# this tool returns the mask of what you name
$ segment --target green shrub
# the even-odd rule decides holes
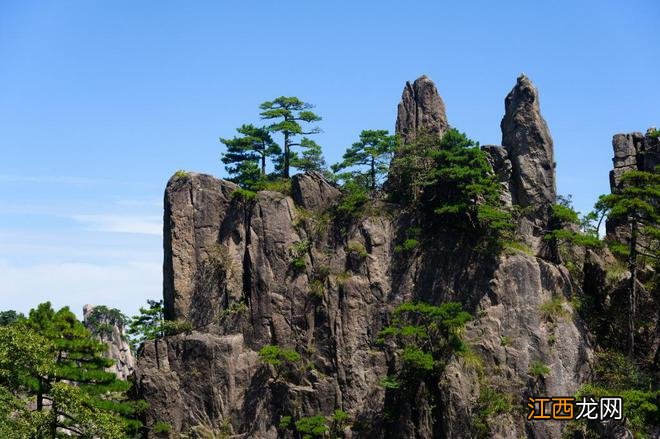
[[[337,274],[336,277],[337,282],[341,285],[345,283],[354,276],[348,271],[344,271]]]
[[[652,428],[660,424],[660,411],[658,407],[658,402],[660,398],[660,390],[653,386],[652,379],[643,372],[637,365],[624,355],[615,351],[604,351],[596,354],[593,369],[593,381],[583,385],[576,394],[576,400],[585,397],[591,397],[598,399],[602,397],[621,396],[623,401],[623,408],[627,426],[633,433],[635,437],[646,437]],[[592,425],[582,423],[588,432],[594,433]]]
[[[597,248],[602,246],[602,243],[598,236],[597,223],[598,216],[596,212],[592,212],[580,218],[579,214],[573,209],[570,195],[567,197],[558,196],[559,204],[555,204],[552,208],[551,219],[552,230],[543,236],[545,241],[555,241],[558,245],[567,244],[580,246],[588,248]]]
[[[524,253],[529,256],[535,256],[533,250],[526,244],[518,241],[512,240],[504,240],[501,244],[504,249],[506,254],[514,254],[518,252]]]
[[[174,321],[168,320],[163,321],[163,330],[166,335],[174,335],[182,333],[188,334],[192,333],[193,329],[192,325],[190,322],[183,320],[178,320]]]
[[[165,422],[160,421],[156,421],[158,422],[155,422],[152,428],[153,433],[159,434],[160,433],[168,433],[170,432],[172,428],[170,424]]]
[[[501,346],[505,347],[511,345],[512,340],[510,336],[501,336],[500,342]]]
[[[406,368],[411,369],[417,369],[423,371],[429,371],[433,370],[436,364],[431,354],[413,346],[408,346],[404,348],[401,358]]]
[[[342,188],[342,193],[335,208],[338,216],[345,221],[350,221],[360,217],[365,210],[365,205],[370,202],[369,192],[363,186],[351,181],[347,181]]]
[[[657,128],[653,128],[648,130],[647,135],[651,138],[660,138],[660,130],[656,129]]]
[[[541,313],[544,318],[550,321],[556,321],[568,315],[568,311],[564,307],[564,298],[560,296],[555,296],[540,305],[539,309]]]
[[[285,429],[289,428],[291,426],[292,418],[291,416],[282,416],[280,417],[279,426],[280,428]]]
[[[247,311],[248,307],[244,301],[233,301],[229,307],[222,310],[220,314],[220,318],[238,314],[242,312]]]
[[[486,152],[480,149],[478,143],[471,140],[464,134],[453,128],[446,131],[441,139],[433,138],[422,140],[431,143],[420,151],[428,157],[422,159],[422,164],[431,162],[431,166],[423,167],[417,178],[423,188],[422,199],[424,208],[431,208],[440,218],[444,227],[478,234],[491,240],[499,240],[512,229],[511,213],[504,207],[501,198],[502,186],[493,172]],[[411,158],[404,158],[407,162]]]
[[[472,421],[472,426],[476,429],[477,437],[482,438],[491,437],[491,432],[489,420],[498,416],[513,412],[513,407],[510,395],[498,391],[489,386],[481,386],[479,396]]]
[[[226,246],[225,246],[218,243],[213,245],[208,249],[206,262],[213,271],[215,275],[227,277],[232,273],[233,267],[233,261]]]
[[[322,236],[326,234],[332,220],[330,213],[326,211],[320,212],[316,212],[297,207],[293,223],[295,227],[303,227],[314,236]]]
[[[266,345],[259,350],[258,354],[261,361],[266,364],[272,365],[276,371],[276,380],[282,375],[288,375],[299,368],[297,364],[301,362],[302,358],[295,350],[285,348],[275,345]]]
[[[582,307],[583,303],[582,304],[582,300],[579,296],[575,295],[571,296],[571,297],[569,302],[571,306],[575,311],[579,311]]]
[[[314,268],[314,274],[313,272],[314,278],[315,278],[319,280],[324,281],[328,278],[331,273],[331,270],[329,266],[322,264],[316,264]]]
[[[309,292],[310,296],[316,299],[323,299],[325,292],[325,287],[324,282],[318,279],[312,280],[309,286]]]
[[[301,356],[294,350],[283,348],[276,345],[266,345],[260,349],[258,355],[263,362],[275,366],[281,365],[285,362],[297,362],[301,360]]]
[[[556,204],[552,206],[551,217],[557,221],[567,224],[578,224],[579,220],[579,216],[577,212],[569,205],[563,204]]]
[[[547,241],[554,239],[558,241],[589,248],[597,248],[602,246],[602,243],[597,236],[593,236],[567,229],[557,229],[545,235],[543,239]]]
[[[231,197],[234,198],[240,199],[244,201],[252,201],[256,200],[257,193],[247,189],[239,188],[232,192]]]
[[[325,416],[316,415],[318,416],[304,417],[295,422],[296,430],[302,434],[303,439],[310,439],[324,436],[329,430]]]
[[[103,337],[110,337],[112,334],[114,325],[122,327],[128,326],[129,321],[128,317],[119,310],[115,308],[109,308],[106,306],[101,305],[99,306],[95,306],[89,314],[85,318],[85,324],[95,335]]]
[[[278,192],[288,196],[292,195],[291,194],[291,179],[276,179],[274,180],[264,180],[260,181],[255,184],[254,189],[258,191],[269,191]]]
[[[388,376],[384,378],[383,378],[379,381],[379,385],[384,388],[387,389],[397,389],[402,385],[396,377]]]
[[[309,251],[311,247],[311,243],[309,240],[305,240],[296,243],[291,246],[289,251],[291,258],[291,265],[296,272],[303,272],[306,268],[306,256]]]
[[[626,264],[617,260],[615,263],[606,267],[606,282],[611,285],[616,283],[620,281],[628,272],[628,268]]]
[[[175,178],[183,178],[188,176],[189,174],[187,171],[183,170],[177,170],[174,174]]]
[[[417,239],[409,238],[402,243],[403,244],[397,245],[395,246],[394,251],[396,253],[400,253],[409,252],[413,250],[419,246],[419,242]]]
[[[529,374],[533,377],[537,379],[543,378],[547,376],[550,372],[550,368],[539,360],[535,360],[530,364]]]
[[[403,381],[415,381],[423,377],[441,372],[442,367],[449,357],[455,353],[465,352],[466,348],[460,336],[464,326],[471,318],[470,314],[464,311],[459,303],[453,302],[443,303],[437,306],[422,302],[404,302],[393,310],[391,324],[380,331],[377,341],[382,346],[387,341],[393,342],[397,349],[402,363],[402,368],[396,379]]]
[[[365,258],[369,255],[362,243],[355,241],[350,241],[348,244],[347,249],[348,253],[352,255],[356,256],[360,258]]]

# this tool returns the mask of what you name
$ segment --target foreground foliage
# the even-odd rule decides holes
[[[124,438],[135,434],[142,425],[135,418],[143,406],[142,402],[129,401],[126,394],[130,384],[117,379],[114,373],[105,371],[114,362],[104,357],[107,346],[96,340],[88,330],[67,307],[56,311],[47,302],[30,311],[28,317],[8,326],[0,327],[0,401],[0,431],[2,437],[47,438],[66,436],[83,437]]]
[[[623,174],[621,178],[622,189],[615,193],[601,196],[596,206],[597,211],[607,215],[609,219],[627,227],[628,231],[627,242],[617,245],[613,249],[627,258],[627,263],[630,274],[628,289],[629,293],[628,326],[629,335],[628,346],[629,355],[634,354],[635,340],[635,326],[638,286],[638,275],[640,267],[647,262],[655,267],[656,273],[660,266],[660,165],[653,172],[629,171]]]
[[[645,373],[631,360],[624,355],[615,351],[604,351],[597,354],[594,366],[594,373],[592,381],[582,386],[576,394],[576,398],[591,397],[597,400],[602,397],[620,396],[623,401],[624,418],[619,422],[632,431],[635,437],[646,437],[654,426],[660,425],[660,411],[658,405],[660,397],[660,391],[653,387],[653,380]],[[597,437],[602,428],[597,421],[587,421],[574,422],[570,427],[570,431],[579,431]]]

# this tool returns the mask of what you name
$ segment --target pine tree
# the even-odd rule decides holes
[[[500,198],[502,188],[492,170],[485,153],[479,148],[477,143],[471,140],[464,134],[453,128],[446,131],[441,138],[430,136],[420,136],[415,143],[406,146],[400,152],[396,165],[400,180],[408,187],[396,189],[404,193],[402,199],[410,203],[421,201],[420,206],[426,209],[430,209],[441,219],[443,226],[462,230],[471,233],[478,233],[497,243],[511,227],[510,213],[504,207]]]
[[[0,311],[0,326],[5,326],[10,325],[24,318],[24,316],[22,313],[18,313],[14,310],[9,310],[5,311]]]
[[[322,153],[321,146],[312,140],[307,138],[303,138],[300,143],[300,147],[304,148],[301,154],[293,153],[291,159],[291,166],[292,166],[304,172],[313,171],[323,173],[326,171],[326,163]]]
[[[19,439],[48,437],[50,421],[47,413],[42,410],[30,410],[35,401],[35,389],[39,377],[45,377],[53,373],[54,359],[51,354],[52,348],[50,341],[33,331],[27,329],[24,324],[15,324],[0,326],[0,438]]]
[[[36,411],[47,411],[49,420],[48,437],[58,437],[63,432],[83,437],[101,436],[106,437],[125,437],[126,430],[136,430],[141,423],[130,418],[134,416],[140,405],[127,400],[125,393],[130,388],[130,384],[117,378],[115,374],[105,370],[115,361],[104,357],[106,345],[94,339],[91,333],[67,307],[55,312],[48,301],[30,312],[24,324],[26,328],[38,334],[50,343],[50,353],[53,363],[49,374],[32,376],[30,382],[32,390],[36,395]]]
[[[627,256],[628,268],[630,272],[629,289],[629,335],[628,354],[633,356],[635,339],[634,335],[639,264],[642,258],[648,259],[658,267],[660,258],[660,165],[653,172],[637,171],[628,171],[621,176],[622,189],[615,193],[601,196],[596,205],[596,210],[607,215],[610,220],[619,221],[629,227],[629,234],[626,244],[622,252]]]
[[[293,148],[297,146],[307,149],[314,148],[319,146],[304,136],[300,142],[295,142],[294,138],[301,135],[303,136],[320,133],[320,129],[317,126],[305,131],[300,123],[310,124],[309,123],[320,121],[320,117],[310,110],[313,106],[300,100],[296,97],[286,97],[282,96],[270,101],[266,101],[259,106],[263,110],[260,114],[263,120],[279,120],[268,127],[268,131],[282,133],[284,139],[282,157],[282,173],[284,178],[290,178],[290,167],[296,167],[294,163],[296,159]],[[298,162],[308,164],[311,162]],[[308,154],[316,154],[312,152]]]
[[[387,130],[363,130],[360,134],[360,139],[344,152],[343,161],[332,166],[333,172],[338,172],[345,169],[357,168],[347,174],[341,176],[342,179],[350,178],[355,181],[364,183],[373,196],[380,186],[382,178],[388,171],[390,162],[397,143],[395,136],[389,135]]]
[[[140,307],[138,315],[133,317],[129,323],[127,332],[131,337],[131,342],[135,350],[145,341],[164,337],[166,332],[166,322],[164,315],[163,301],[147,300],[148,307]]]
[[[222,160],[228,173],[233,177],[229,179],[246,189],[250,189],[266,177],[267,159],[277,161],[281,152],[280,147],[275,143],[266,127],[256,127],[250,124],[245,124],[236,129],[241,136],[230,139],[219,138],[226,147],[226,151],[222,155]]]

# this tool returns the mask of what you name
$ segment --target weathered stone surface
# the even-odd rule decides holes
[[[295,175],[292,179],[292,194],[293,198],[297,204],[306,209],[314,211],[321,211],[329,207],[332,203],[340,194],[339,189],[332,185],[319,172],[310,172],[308,173]]]
[[[407,81],[398,108],[396,126],[396,132],[401,138],[404,143],[411,143],[419,133],[441,135],[448,127],[444,103],[435,85],[431,79],[424,75],[415,80],[412,84]]]
[[[197,212],[202,217],[224,218],[213,234],[231,262],[231,274],[220,279],[220,296],[204,295],[190,301],[189,315],[194,317],[199,331],[144,344],[136,376],[139,390],[151,404],[147,417],[148,425],[158,420],[170,423],[176,435],[202,423],[230,428],[237,437],[273,438],[290,436],[277,428],[280,416],[327,415],[339,408],[349,413],[354,422],[348,437],[437,437],[439,431],[453,438],[470,431],[475,399],[484,385],[470,365],[459,359],[451,362],[438,389],[420,388],[415,405],[403,407],[396,427],[383,427],[382,414],[386,404],[386,391],[378,384],[393,364],[375,342],[390,310],[402,301],[420,298],[429,301],[458,300],[481,315],[467,328],[468,339],[487,365],[494,386],[521,396],[542,391],[570,394],[579,384],[591,349],[573,321],[580,318],[572,315],[557,325],[556,335],[563,340],[561,346],[550,343],[550,327],[540,314],[539,305],[553,296],[571,294],[566,270],[523,254],[505,257],[493,263],[473,256],[471,249],[458,250],[439,236],[432,251],[401,255],[392,251],[398,236],[404,236],[409,223],[389,216],[369,216],[348,226],[342,239],[335,237],[331,226],[321,232],[313,219],[300,220],[291,198],[275,192],[260,192],[253,202],[235,198],[226,205],[227,212]],[[257,359],[257,351],[268,343],[296,349],[314,367],[283,381]],[[496,432],[515,431],[518,437],[530,428],[541,437],[559,437],[555,427],[544,424],[526,425],[522,418],[509,416],[493,423]],[[546,380],[532,381],[528,374],[530,362],[539,359],[552,369]],[[440,413],[428,404],[429,392],[439,392],[445,402]],[[366,256],[357,257],[346,249],[348,242],[365,247]],[[515,344],[504,348],[500,342],[502,335],[516,339]],[[293,258],[302,258],[304,271],[293,268]],[[322,292],[312,293],[312,282],[321,282]],[[199,208],[216,210],[219,204],[209,203]],[[295,246],[307,241],[301,254],[294,251]],[[184,210],[189,198],[181,197]],[[218,197],[206,194],[211,201]]]
[[[512,166],[511,190],[514,204],[524,207],[532,206],[535,210],[537,218],[547,221],[549,207],[556,202],[555,165],[554,161],[553,144],[547,125],[540,112],[538,92],[530,80],[522,74],[518,79],[516,84],[505,100],[505,115],[501,122],[502,136],[502,144],[507,150]]]
[[[164,276],[163,280],[164,302],[166,317],[173,320],[189,318],[191,301],[198,284],[199,269],[208,257],[208,253],[217,243],[218,229],[228,211],[228,207],[231,201],[231,193],[237,188],[235,184],[203,174],[190,173],[186,175],[174,175],[167,184],[164,200],[164,261],[163,266]]]
[[[644,149],[644,136],[639,132],[627,134],[617,134],[613,136],[612,145],[614,153],[613,162],[613,169],[610,173],[610,185],[613,192],[621,189],[621,175],[627,171],[638,169],[638,153]]]
[[[191,319],[196,331],[144,344],[136,375],[141,393],[151,404],[146,420],[148,426],[159,420],[171,423],[173,437],[203,423],[230,430],[236,438],[294,438],[292,431],[278,427],[282,416],[330,415],[335,408],[347,411],[352,421],[344,437],[395,438],[474,437],[475,402],[486,386],[515,396],[514,406],[523,405],[525,396],[546,394],[571,395],[586,377],[591,348],[580,317],[564,302],[566,316],[551,325],[539,309],[551,297],[569,298],[574,291],[566,268],[523,253],[495,256],[475,251],[475,243],[469,236],[443,235],[423,218],[379,201],[359,219],[334,223],[326,210],[338,194],[317,175],[295,176],[291,198],[276,192],[259,192],[253,201],[229,196],[236,186],[203,175],[171,180],[166,191],[165,294],[172,317]],[[422,300],[432,303],[457,300],[475,317],[466,330],[466,339],[483,363],[484,375],[463,358],[452,358],[438,383],[424,383],[393,411],[392,394],[378,383],[397,367],[397,356],[375,343],[392,310],[405,300]],[[554,203],[554,172],[551,141],[538,108],[538,95],[524,76],[507,99],[507,114],[503,123],[505,147],[484,146],[496,174],[515,204]],[[410,139],[429,127],[438,135],[447,128],[443,104],[430,80],[424,77],[405,86],[396,131]],[[529,423],[516,412],[488,420],[494,437],[561,437],[557,423]],[[258,359],[258,350],[267,344],[275,344],[299,351],[306,367],[290,371],[286,379]],[[419,245],[409,252],[394,249],[409,237],[412,227],[423,231]],[[536,213],[524,222],[529,234],[539,238],[545,216]],[[544,378],[531,378],[528,368],[535,359],[549,366],[551,372]],[[211,246],[219,247],[222,264],[212,263]]]
[[[555,322],[546,319],[540,312],[541,305],[555,296],[565,300],[574,293],[567,269],[521,253],[502,259],[490,283],[489,289],[479,304],[477,318],[468,325],[465,336],[475,351],[479,353],[485,369],[481,379],[457,358],[446,370],[443,384],[448,392],[448,417],[452,420],[445,431],[447,437],[464,437],[464,433],[470,429],[470,419],[478,414],[474,410],[479,394],[487,387],[512,395],[518,395],[512,401],[514,405],[525,406],[527,395],[572,395],[589,374],[592,348],[577,324],[580,318],[567,302],[563,304],[566,315]],[[494,437],[524,437],[527,433],[523,416],[506,414],[496,418],[491,426]],[[526,427],[534,431],[534,437],[561,437],[560,423],[533,422]],[[536,360],[550,367],[550,372],[545,378],[535,378],[530,375],[530,366]]]
[[[94,310],[94,306],[86,304],[83,308],[84,323],[99,340],[107,344],[108,348],[106,357],[115,360],[115,364],[107,370],[116,374],[119,379],[126,380],[131,376],[135,368],[135,359],[125,334],[125,329],[123,323],[114,320],[110,321],[106,319],[97,323],[108,325],[110,329],[100,333],[88,324],[89,317]]]
[[[511,160],[509,159],[507,150],[501,146],[491,145],[485,145],[480,148],[487,153],[489,162],[494,172],[502,186],[502,191],[501,198],[505,206],[512,206],[511,183],[512,167]]]
[[[253,401],[246,400],[246,396],[255,397],[253,386],[259,379],[259,375],[255,375],[260,366],[255,352],[245,348],[242,336],[237,334],[224,336],[219,336],[208,333],[193,332],[190,336],[179,335],[162,340],[145,342],[142,348],[135,380],[143,395],[151,404],[147,411],[147,418],[170,424],[174,432],[185,431],[185,426],[203,425],[218,429],[221,424],[219,420],[239,417],[246,420],[246,424],[241,426],[245,431],[249,431],[254,427],[247,421],[264,422],[257,418],[250,418],[249,413],[244,412]]]
[[[660,163],[660,138],[653,135],[654,129],[652,128],[648,130],[646,136],[639,132],[635,132],[627,134],[615,134],[612,141],[613,153],[613,168],[609,173],[611,193],[617,193],[623,189],[622,175],[626,172],[636,170],[649,172],[654,170]],[[609,238],[624,242],[628,240],[629,232],[620,220],[606,220],[606,231]]]

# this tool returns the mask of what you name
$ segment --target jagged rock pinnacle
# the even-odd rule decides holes
[[[547,125],[540,112],[538,91],[527,76],[521,74],[517,79],[517,83],[505,99],[505,114],[501,122],[502,136],[502,145],[507,149],[513,168],[511,187],[512,191],[513,203],[523,207],[532,206],[537,207],[539,212],[556,201],[555,170],[553,144]]]
[[[398,111],[396,125],[396,132],[402,139],[404,143],[409,143],[413,141],[418,133],[423,132],[440,135],[447,129],[448,125],[446,116],[444,103],[433,81],[425,75],[422,75],[412,83],[406,81],[401,101],[398,106]]]

